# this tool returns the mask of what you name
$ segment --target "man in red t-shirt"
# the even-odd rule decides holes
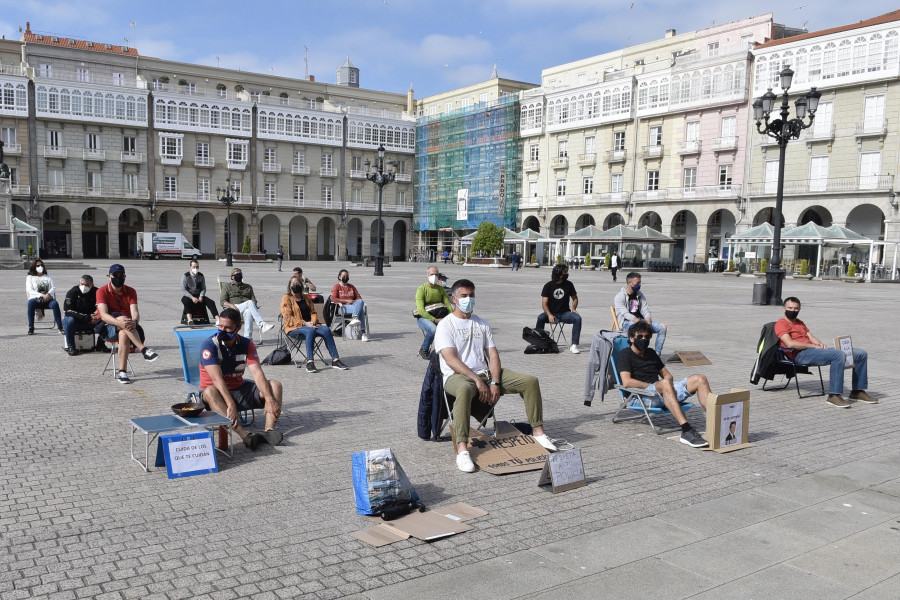
[[[846,356],[842,350],[830,348],[813,335],[803,321],[797,318],[801,307],[800,301],[795,297],[787,297],[783,303],[784,318],[776,322],[774,329],[782,347],[790,349],[787,353],[798,366],[830,366],[829,394],[827,400],[830,405],[841,408],[850,408],[851,403],[843,399],[844,375]],[[867,394],[867,354],[865,350],[853,348],[854,361],[850,399],[872,404],[877,403],[877,399]]]
[[[109,282],[97,290],[96,298],[98,314],[102,323],[98,331],[101,339],[118,340],[118,372],[116,377],[119,382],[125,384],[131,384],[127,371],[127,360],[131,344],[140,350],[146,361],[151,362],[158,358],[158,354],[150,348],[145,346],[140,338],[137,327],[140,319],[136,290],[124,285],[125,277],[124,265],[112,264],[108,274]]]

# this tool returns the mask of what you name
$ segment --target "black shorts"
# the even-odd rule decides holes
[[[232,398],[235,402],[237,409],[241,411],[245,410],[262,409],[265,407],[265,402],[260,398],[259,389],[253,380],[244,380],[241,386],[236,389],[230,390]],[[201,391],[201,401],[203,392]]]

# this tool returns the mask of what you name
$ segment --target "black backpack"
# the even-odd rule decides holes
[[[525,354],[536,354],[559,353],[559,347],[546,330],[524,327],[522,337],[529,344],[524,351]]]

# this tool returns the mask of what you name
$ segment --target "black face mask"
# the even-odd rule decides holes
[[[125,275],[113,275],[110,280],[113,286],[117,288],[121,288],[124,284],[125,280]]]
[[[233,277],[234,282],[240,284],[242,281],[242,274],[234,274]]]
[[[563,281],[567,281],[569,277],[569,275],[568,273],[561,275],[561,280]]]
[[[349,282],[349,277],[344,276],[346,277],[341,278],[341,282],[345,284]]]
[[[218,334],[219,340],[225,342],[229,342],[235,339],[236,333],[234,332],[227,332],[223,330],[219,330]]]
[[[649,339],[638,338],[633,341],[635,347],[641,352],[646,351],[649,347],[650,343]]]
[[[786,311],[788,310],[784,311],[785,316],[790,320],[792,320],[796,319],[799,314],[799,311]]]
[[[295,293],[301,293],[302,291],[302,286],[298,284],[295,284],[291,285],[291,291]]]

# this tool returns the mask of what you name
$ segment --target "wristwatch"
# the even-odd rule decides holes
[[[492,381],[491,380],[490,385],[495,386],[499,386],[501,385],[500,382]]]

